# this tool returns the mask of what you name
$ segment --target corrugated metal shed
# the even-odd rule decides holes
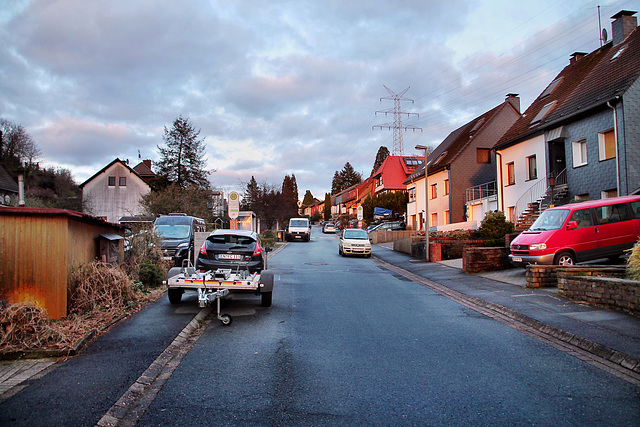
[[[6,300],[11,304],[21,302],[34,302],[47,311],[47,315],[53,319],[64,317],[68,314],[67,302],[69,293],[68,284],[69,274],[74,266],[95,260],[99,255],[99,242],[101,234],[124,236],[124,227],[118,224],[109,223],[88,215],[73,211],[56,209],[8,208],[0,207],[0,299]],[[120,259],[123,259],[123,244],[119,243]]]

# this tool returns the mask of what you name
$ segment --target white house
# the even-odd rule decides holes
[[[79,186],[83,193],[83,204],[85,208],[85,213],[101,218],[112,223],[118,223],[120,218],[126,216],[137,216],[142,215],[143,211],[140,205],[141,197],[151,191],[150,185],[124,161],[117,158]]]

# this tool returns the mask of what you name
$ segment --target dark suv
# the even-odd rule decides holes
[[[232,269],[248,269],[251,273],[258,272],[258,273],[267,268],[267,259],[266,252],[271,249],[263,247],[259,236],[256,232],[240,230],[220,229],[212,232],[207,238],[200,249],[196,264],[196,269],[202,272],[209,271],[213,271],[219,268]]]

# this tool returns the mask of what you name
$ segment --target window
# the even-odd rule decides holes
[[[542,121],[542,120],[554,106],[556,104],[556,100],[545,105],[534,118],[531,122],[531,126],[535,125]]]
[[[431,184],[430,187],[430,198],[433,199],[437,198],[437,184]]]
[[[515,166],[513,162],[506,164],[507,172],[507,185],[515,185],[516,181],[515,180]]]
[[[540,96],[540,98],[542,98],[548,96],[555,88],[560,82],[562,79],[562,77],[560,77],[549,84],[549,85],[545,90]]]
[[[637,219],[640,219],[640,201],[635,201],[637,202],[631,202],[630,206],[631,208],[633,217]]]
[[[532,180],[537,179],[537,165],[536,156],[534,155],[526,158],[527,170],[527,178],[528,180]]]
[[[449,195],[450,190],[449,187],[449,181],[450,180],[446,179],[444,181],[444,195]]]
[[[598,134],[599,146],[599,158],[601,161],[611,159],[616,157],[615,146],[615,135],[613,130],[612,130]]]
[[[438,218],[437,213],[433,213],[429,216],[431,217],[430,219],[431,223],[430,225],[431,227],[435,227],[438,226]]]
[[[447,210],[445,212],[445,223],[443,224],[450,224],[450,212],[451,211]]]
[[[409,202],[415,202],[416,200],[416,189],[417,188],[413,187],[409,189]]]
[[[573,213],[569,220],[570,221],[574,221],[578,223],[578,228],[582,228],[589,227],[594,225],[590,209],[581,209],[583,210],[578,210]]]
[[[631,219],[631,215],[628,209],[628,205],[623,203],[623,204],[610,205],[606,206],[596,207],[595,209],[599,224],[603,224],[613,223]]]
[[[486,164],[490,163],[490,149],[484,148],[477,148],[477,163],[482,163]]]
[[[108,186],[115,186],[116,184],[116,177],[114,176],[109,176],[108,179]]]
[[[601,197],[602,199],[616,197],[618,196],[617,190],[615,189],[611,189],[613,190],[605,190],[601,191]]]
[[[126,177],[119,177],[119,186],[126,186]]]
[[[587,144],[585,139],[577,141],[572,142],[573,158],[573,168],[577,167],[582,166],[587,164]]]

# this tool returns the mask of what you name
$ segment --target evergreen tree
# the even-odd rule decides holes
[[[340,172],[335,171],[332,183],[332,194],[336,194],[354,185],[362,183],[362,178],[360,173],[356,172],[352,165],[348,161]]]
[[[376,157],[371,174],[372,175],[377,171],[384,161],[390,154],[389,150],[385,146],[381,146],[378,151]]]
[[[253,175],[249,183],[248,183],[242,199],[242,210],[256,211],[260,202],[261,194],[260,188],[255,179]]]
[[[302,202],[303,206],[308,206],[312,205],[315,201],[315,200],[310,190],[306,190],[306,192]]]
[[[324,219],[327,220],[331,219],[331,195],[328,193],[325,194],[324,205]]]
[[[295,175],[292,176],[286,175],[283,181],[281,194],[282,202],[282,209],[281,220],[286,221],[290,218],[298,215],[298,198],[297,185],[295,181]]]
[[[159,178],[166,183],[173,183],[184,189],[191,185],[204,189],[210,189],[210,184],[207,177],[208,173],[205,169],[205,150],[204,139],[199,139],[200,131],[195,129],[188,119],[181,116],[175,120],[171,129],[164,128],[164,134],[163,139],[167,148],[158,146],[161,158],[157,165]]]

